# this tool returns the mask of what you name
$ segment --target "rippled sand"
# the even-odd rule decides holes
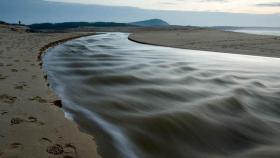
[[[279,124],[280,118],[280,63],[280,59],[272,58],[197,51],[151,46],[134,43],[127,40],[128,34],[118,33],[107,33],[71,41],[50,50],[44,58],[44,68],[48,75],[51,85],[63,100],[66,113],[80,124],[83,129],[96,136],[100,151],[104,158],[118,157],[127,158],[171,158],[226,158],[231,157],[258,158],[278,157],[280,153],[280,128]]]

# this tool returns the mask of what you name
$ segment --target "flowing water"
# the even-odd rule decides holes
[[[273,157],[278,158],[280,154],[280,59],[274,58],[239,55],[152,46],[134,43],[127,39],[128,34],[122,33],[106,33],[70,41],[51,49],[44,57],[44,68],[47,74],[51,86],[62,99],[67,116],[75,120],[83,130],[95,136],[98,144],[98,150],[104,158],[217,158],[240,157],[248,158],[253,157],[264,158]]]

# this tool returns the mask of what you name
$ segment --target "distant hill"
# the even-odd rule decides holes
[[[83,27],[119,27],[132,26],[132,25],[124,23],[105,22],[96,22],[92,23],[86,22],[66,22],[62,23],[42,23],[29,25],[30,28],[34,30],[60,30],[76,28]]]
[[[160,19],[149,19],[151,20],[140,21],[129,23],[130,25],[139,26],[145,27],[154,26],[168,26],[170,25],[166,22]]]

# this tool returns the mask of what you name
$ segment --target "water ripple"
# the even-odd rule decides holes
[[[128,34],[120,33],[108,33],[82,38],[68,42],[52,49],[44,56],[44,67],[52,87],[63,100],[64,108],[81,127],[96,137],[100,152],[104,158],[168,158],[172,157],[181,158],[258,158],[279,157],[280,153],[280,59],[263,57],[248,56],[168,48],[144,45],[131,42],[127,40]]]

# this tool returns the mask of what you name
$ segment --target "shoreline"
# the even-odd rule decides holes
[[[93,33],[28,33],[20,28],[16,30],[12,30],[9,25],[0,25],[0,67],[1,71],[0,76],[0,121],[1,125],[0,134],[0,157],[40,157],[44,158],[69,157],[102,158],[97,152],[97,147],[94,137],[80,130],[79,126],[73,121],[66,118],[65,113],[59,106],[58,96],[48,87],[47,81],[43,71],[38,65],[42,66],[41,56],[50,48],[67,41],[81,37],[93,35]]]
[[[193,49],[181,48],[174,47],[162,45],[156,44],[152,44],[144,42],[137,41],[132,39],[128,37],[128,41],[129,40],[136,43],[147,45],[161,47],[173,48],[178,49],[188,50],[195,51],[208,52],[212,53],[227,54],[237,55],[248,56],[257,57],[268,58],[272,58],[279,59],[280,57],[269,56],[265,56],[250,54],[235,53],[219,52],[204,50]]]
[[[221,53],[225,53],[245,55],[261,56],[266,57],[271,57],[280,58],[280,37],[278,36],[258,35],[242,33],[235,32],[223,31],[211,29],[197,29],[195,30],[172,30],[170,31],[166,30],[152,31],[146,30],[148,31],[137,32],[130,34],[128,38],[129,40],[137,43],[158,46],[170,47],[174,48],[194,50],[207,51]]]
[[[96,35],[96,33],[88,33],[90,34],[81,35],[70,37],[63,39],[58,40],[53,42],[51,42],[47,44],[41,48],[40,49],[38,57],[38,60],[41,61],[42,59],[42,55],[50,48],[57,46],[66,42],[72,40],[80,38],[89,36]]]

